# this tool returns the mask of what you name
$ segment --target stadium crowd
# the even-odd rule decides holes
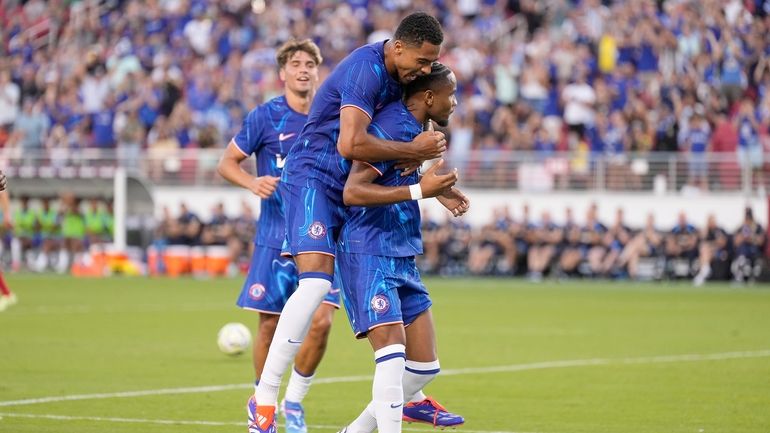
[[[381,2],[358,0],[262,1],[233,0],[222,2],[202,0],[78,1],[9,0],[0,11],[0,147],[12,149],[19,158],[39,152],[64,163],[85,148],[115,150],[129,166],[139,165],[144,154],[161,160],[179,149],[223,147],[235,133],[248,110],[282,91],[274,63],[275,48],[290,37],[313,37],[323,52],[322,78],[344,55],[365,42],[387,38],[403,13],[420,8],[440,18],[447,36],[441,59],[457,73],[459,105],[451,126],[450,158],[461,162],[472,156],[506,183],[505,169],[495,162],[514,151],[532,151],[545,158],[559,150],[608,159],[610,188],[634,180],[626,174],[631,152],[675,151],[689,154],[691,184],[707,187],[705,155],[708,151],[735,154],[742,165],[760,169],[770,124],[770,3],[762,0],[649,1],[551,0],[389,0]],[[149,171],[163,171],[163,164]]]
[[[703,225],[696,224],[684,211],[679,214],[677,224],[670,228],[659,227],[650,213],[644,227],[630,227],[625,223],[623,208],[617,209],[614,221],[598,221],[596,204],[590,205],[583,220],[575,216],[571,208],[565,208],[562,222],[557,224],[549,211],[537,218],[531,215],[525,203],[520,218],[514,219],[508,207],[495,209],[490,222],[476,229],[459,219],[448,218],[438,221],[425,214],[423,221],[424,254],[419,260],[423,272],[445,275],[469,275],[525,276],[535,283],[546,277],[558,279],[572,277],[653,280],[676,278],[691,278],[699,286],[709,279],[722,280],[732,279],[737,282],[754,281],[762,272],[767,242],[766,231],[755,220],[751,209],[746,208],[743,223],[736,229],[720,226],[712,214]]]
[[[205,0],[79,1],[6,0],[0,10],[0,157],[32,161],[37,153],[57,164],[67,164],[86,148],[115,152],[129,168],[142,166],[152,177],[168,169],[165,157],[183,149],[222,148],[237,131],[248,110],[282,92],[274,61],[276,46],[292,37],[312,37],[323,51],[322,77],[357,45],[387,38],[404,13],[421,8],[439,18],[447,34],[441,58],[457,74],[459,104],[450,124],[449,159],[482,161],[478,168],[504,180],[511,176],[499,162],[515,152],[532,151],[544,159],[563,149],[585,157],[585,163],[570,168],[590,170],[590,158],[601,155],[607,159],[609,187],[634,187],[629,154],[663,151],[687,153],[691,184],[707,189],[705,156],[709,153],[734,154],[738,162],[761,175],[770,122],[770,2],[730,0],[614,1],[586,0],[388,0],[380,2],[361,0],[209,1]],[[528,216],[515,223],[504,209],[498,211],[489,225],[472,229],[459,220],[440,222],[426,218],[424,226],[426,254],[421,263],[426,272],[488,274],[527,273],[534,281],[547,273],[638,277],[650,274],[645,257],[664,257],[653,273],[687,273],[698,267],[676,267],[674,258],[720,258],[728,261],[763,250],[764,234],[699,229],[683,222],[681,235],[648,227],[632,230],[619,223],[590,227],[569,224],[557,229],[546,215],[536,224]],[[176,218],[167,210],[156,235],[156,245],[181,244],[227,245],[234,264],[251,246],[250,210],[243,210],[240,219],[205,222],[184,209]],[[24,240],[14,262],[22,267],[29,242]],[[73,257],[85,247],[76,242],[65,250]],[[6,252],[16,248],[6,232]],[[49,267],[41,258],[34,267]]]

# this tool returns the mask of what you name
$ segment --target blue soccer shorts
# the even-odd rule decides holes
[[[238,306],[242,308],[270,314],[280,314],[289,298],[297,288],[298,280],[296,265],[292,259],[281,256],[281,250],[257,245],[254,251],[248,274],[237,302]],[[340,291],[338,279],[335,275],[335,281],[329,293],[324,298],[323,302],[340,309]]]
[[[407,327],[422,313],[429,309],[432,303],[427,290],[421,280],[414,257],[389,257],[350,253],[337,253],[338,277],[345,301],[345,307],[351,327],[357,338],[364,338],[367,332],[379,326],[400,323]]]
[[[329,197],[324,189],[310,186],[300,186],[281,182],[279,186],[281,195],[283,199],[284,213],[286,220],[286,236],[283,247],[283,254],[292,256],[304,253],[319,253],[334,256],[336,252],[336,242],[341,228],[344,222],[344,213],[345,207],[342,202]]]

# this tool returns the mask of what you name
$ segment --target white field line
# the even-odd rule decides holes
[[[245,422],[200,421],[196,420],[174,420],[152,419],[130,418],[103,417],[81,416],[73,416],[42,414],[34,414],[4,413],[0,412],[0,421],[2,417],[17,418],[45,419],[67,421],[91,421],[119,423],[157,424],[166,425],[191,425],[214,426],[245,426]],[[462,433],[526,433],[524,432],[500,431],[478,430],[468,430],[462,427]],[[339,430],[342,426],[324,425],[307,425],[312,429],[318,429]],[[404,426],[402,431],[427,432],[431,430],[416,428]]]
[[[624,358],[597,358],[540,362],[500,366],[480,367],[442,370],[440,375],[445,376],[500,373],[547,369],[609,365],[625,365],[707,361],[720,360],[770,357],[770,349],[764,350],[729,352],[706,354],[665,355],[644,357]],[[231,384],[223,385],[172,388],[106,393],[53,396],[20,400],[0,401],[0,407],[20,406],[56,402],[117,398],[127,398],[147,396],[201,393],[245,389],[251,389],[253,384]],[[371,381],[372,375],[360,375],[314,379],[313,384],[329,384],[351,382],[362,382]]]

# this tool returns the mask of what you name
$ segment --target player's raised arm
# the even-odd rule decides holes
[[[426,131],[420,134],[410,143],[406,143],[381,139],[370,134],[366,131],[371,121],[367,113],[354,106],[346,106],[341,108],[340,117],[340,134],[338,142],[338,150],[344,158],[354,160],[374,161],[397,160],[418,160],[422,161],[440,157],[446,150],[446,143],[445,135],[439,131]]]
[[[217,167],[217,171],[223,178],[236,185],[249,190],[261,198],[268,198],[276,189],[280,178],[272,176],[253,176],[241,167],[241,162],[248,157],[237,145],[232,139],[219,161]]]
[[[457,181],[458,177],[456,169],[446,174],[438,174],[438,169],[443,166],[443,160],[439,160],[439,162],[432,166],[422,177],[418,183],[412,185],[392,186],[386,186],[373,183],[381,174],[378,168],[368,163],[354,161],[343,192],[343,199],[346,206],[380,206],[424,198],[435,197],[447,192]]]

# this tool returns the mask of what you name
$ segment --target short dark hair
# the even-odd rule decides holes
[[[319,47],[310,39],[298,40],[293,39],[284,43],[282,46],[277,49],[276,56],[276,61],[280,69],[283,68],[294,54],[299,51],[303,51],[310,55],[316,63],[316,65],[320,65],[322,63],[323,59],[321,55]]]
[[[407,85],[404,88],[404,92],[403,96],[405,100],[417,93],[426,91],[427,90],[435,90],[440,86],[449,83],[449,77],[452,72],[452,70],[445,65],[439,62],[433,62],[430,73],[425,75],[419,76]]]
[[[405,17],[400,23],[395,33],[394,38],[405,42],[406,44],[420,46],[426,41],[434,45],[441,45],[443,41],[443,32],[440,24],[436,18],[423,12],[416,12]]]

